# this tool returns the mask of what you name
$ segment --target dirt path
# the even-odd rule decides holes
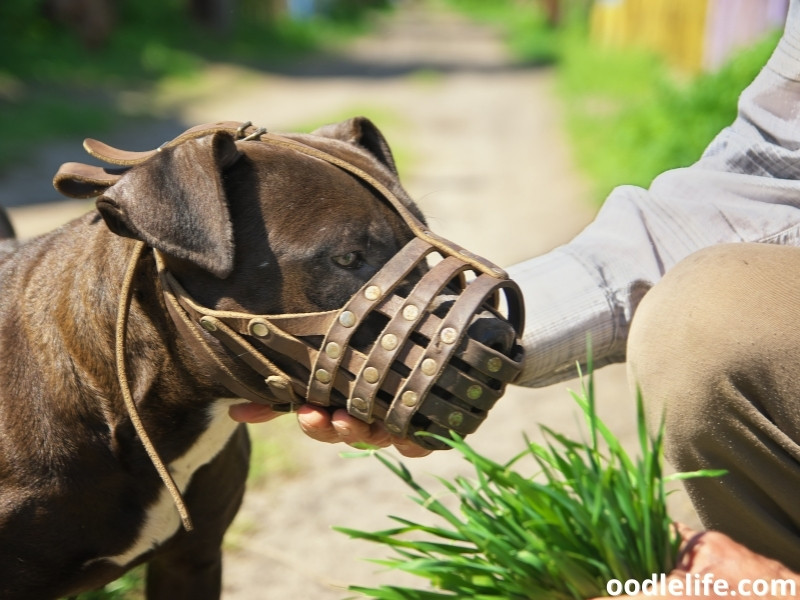
[[[212,66],[203,90],[194,90],[193,102],[180,112],[184,125],[225,119],[254,121],[275,131],[302,128],[358,114],[370,116],[384,132],[397,153],[405,186],[423,209],[435,231],[505,266],[535,255],[571,239],[592,217],[585,186],[574,170],[559,126],[560,114],[552,92],[553,78],[548,70],[519,68],[511,63],[495,33],[448,14],[424,11],[408,4],[376,32],[340,53],[300,64],[289,74],[267,74],[228,65]],[[415,519],[422,513],[407,497],[407,488],[374,460],[341,459],[341,448],[316,444],[298,433],[290,416],[281,423],[260,426],[254,433],[267,438],[278,436],[288,445],[293,476],[275,479],[249,493],[229,543],[224,584],[226,599],[337,600],[350,595],[342,589],[349,583],[367,584],[399,582],[404,579],[362,559],[386,556],[383,548],[350,540],[330,528],[335,525],[370,530],[391,526],[389,513]],[[469,439],[482,452],[502,462],[523,449],[522,433],[535,434],[540,422],[567,434],[575,434],[577,418],[567,391],[574,382],[537,390],[514,389],[498,404],[481,430]],[[634,439],[633,404],[628,394],[622,366],[614,366],[598,373],[601,414],[623,439]],[[17,208],[12,214],[24,235],[44,229],[86,206],[80,203]],[[446,452],[406,463],[423,481],[469,471],[457,454]],[[30,172],[0,181],[0,200],[29,190]],[[141,131],[141,147],[153,147],[175,133]],[[49,169],[38,178],[49,178],[58,162],[37,164]],[[80,160],[74,144],[67,160]],[[677,510],[686,519],[685,499]],[[182,124],[169,122],[170,128],[181,129]],[[147,135],[163,134],[151,143]]]

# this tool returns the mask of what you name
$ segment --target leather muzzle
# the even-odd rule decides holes
[[[169,312],[187,346],[215,379],[237,396],[287,411],[305,402],[321,406],[342,407],[363,422],[383,421],[388,431],[434,449],[447,446],[431,436],[413,436],[422,431],[448,436],[449,430],[463,436],[475,431],[496,401],[521,372],[523,352],[519,342],[524,321],[523,299],[518,287],[501,268],[432,233],[387,187],[363,170],[339,158],[305,144],[252,127],[249,123],[219,123],[193,128],[166,145],[173,145],[218,131],[230,132],[238,139],[255,140],[288,148],[333,164],[372,187],[380,200],[387,202],[406,223],[415,236],[370,279],[340,310],[286,315],[260,315],[214,310],[197,303],[167,270],[163,258],[156,252],[160,280]],[[515,343],[497,350],[470,334],[470,326],[477,318],[489,319],[514,332]],[[155,153],[127,153],[89,139],[84,145],[91,154],[115,165],[135,166]],[[64,174],[63,183],[74,182],[78,166],[82,182],[106,186],[117,173],[92,171],[72,163]]]

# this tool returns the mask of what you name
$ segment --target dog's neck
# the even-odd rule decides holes
[[[134,242],[113,235],[99,222],[88,215],[64,229],[29,243],[30,248],[60,246],[59,237],[67,235],[80,237],[85,243],[60,253],[59,274],[51,275],[46,257],[35,265],[34,274],[26,283],[25,297],[38,308],[35,317],[45,323],[46,339],[32,341],[36,346],[35,354],[43,364],[69,357],[71,368],[42,370],[50,379],[46,382],[32,382],[36,392],[30,396],[32,411],[43,410],[57,417],[62,411],[64,419],[80,418],[110,432],[110,442],[116,451],[127,445],[124,440],[134,435],[123,403],[115,363],[115,326],[123,276]],[[207,409],[225,390],[203,375],[182,351],[172,324],[166,315],[152,258],[145,256],[139,265],[130,306],[125,353],[131,390],[146,428],[166,462],[182,455],[207,426]],[[69,391],[69,395],[80,399],[78,405],[60,403],[58,390]],[[58,297],[65,293],[81,301],[61,302]],[[22,314],[23,321],[35,318],[32,310],[30,315]],[[80,378],[73,377],[72,373],[82,373]],[[92,331],[105,332],[99,336]]]

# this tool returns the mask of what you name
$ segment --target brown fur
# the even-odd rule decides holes
[[[337,168],[319,160],[256,142],[235,142],[225,134],[216,134],[164,151],[130,171],[99,200],[95,211],[49,234],[0,254],[0,599],[55,599],[107,583],[138,562],[149,561],[148,599],[213,599],[219,596],[221,572],[220,541],[241,503],[250,448],[245,429],[240,426],[215,458],[196,472],[184,496],[197,529],[188,534],[180,530],[162,545],[121,568],[101,559],[128,549],[141,529],[146,509],[163,489],[123,406],[113,357],[115,320],[121,280],[135,238],[166,253],[170,270],[197,300],[213,308],[273,313],[325,310],[340,306],[411,236],[398,217],[365,186]],[[147,255],[138,271],[128,330],[127,361],[134,396],[146,427],[166,464],[185,453],[208,425],[206,409],[218,398],[232,396],[191,360],[165,311],[151,255]],[[317,135],[296,137],[357,164],[384,182],[411,204],[399,185],[389,149],[378,130],[366,119],[356,119],[320,130]],[[331,258],[355,251],[363,258],[354,268],[342,268]]]

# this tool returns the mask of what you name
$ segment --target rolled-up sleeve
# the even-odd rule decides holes
[[[800,245],[800,0],[792,0],[785,32],[767,65],[740,97],[737,119],[714,139],[700,159],[693,166],[669,171],[657,177],[648,190],[631,186],[618,187],[609,195],[594,221],[573,240],[547,254],[510,267],[509,274],[521,285],[526,301],[526,367],[518,384],[530,386],[545,385],[576,376],[576,363],[586,364],[587,337],[591,338],[594,367],[625,360],[625,348],[631,319],[642,296],[677,262],[701,248],[727,242],[755,242]]]

